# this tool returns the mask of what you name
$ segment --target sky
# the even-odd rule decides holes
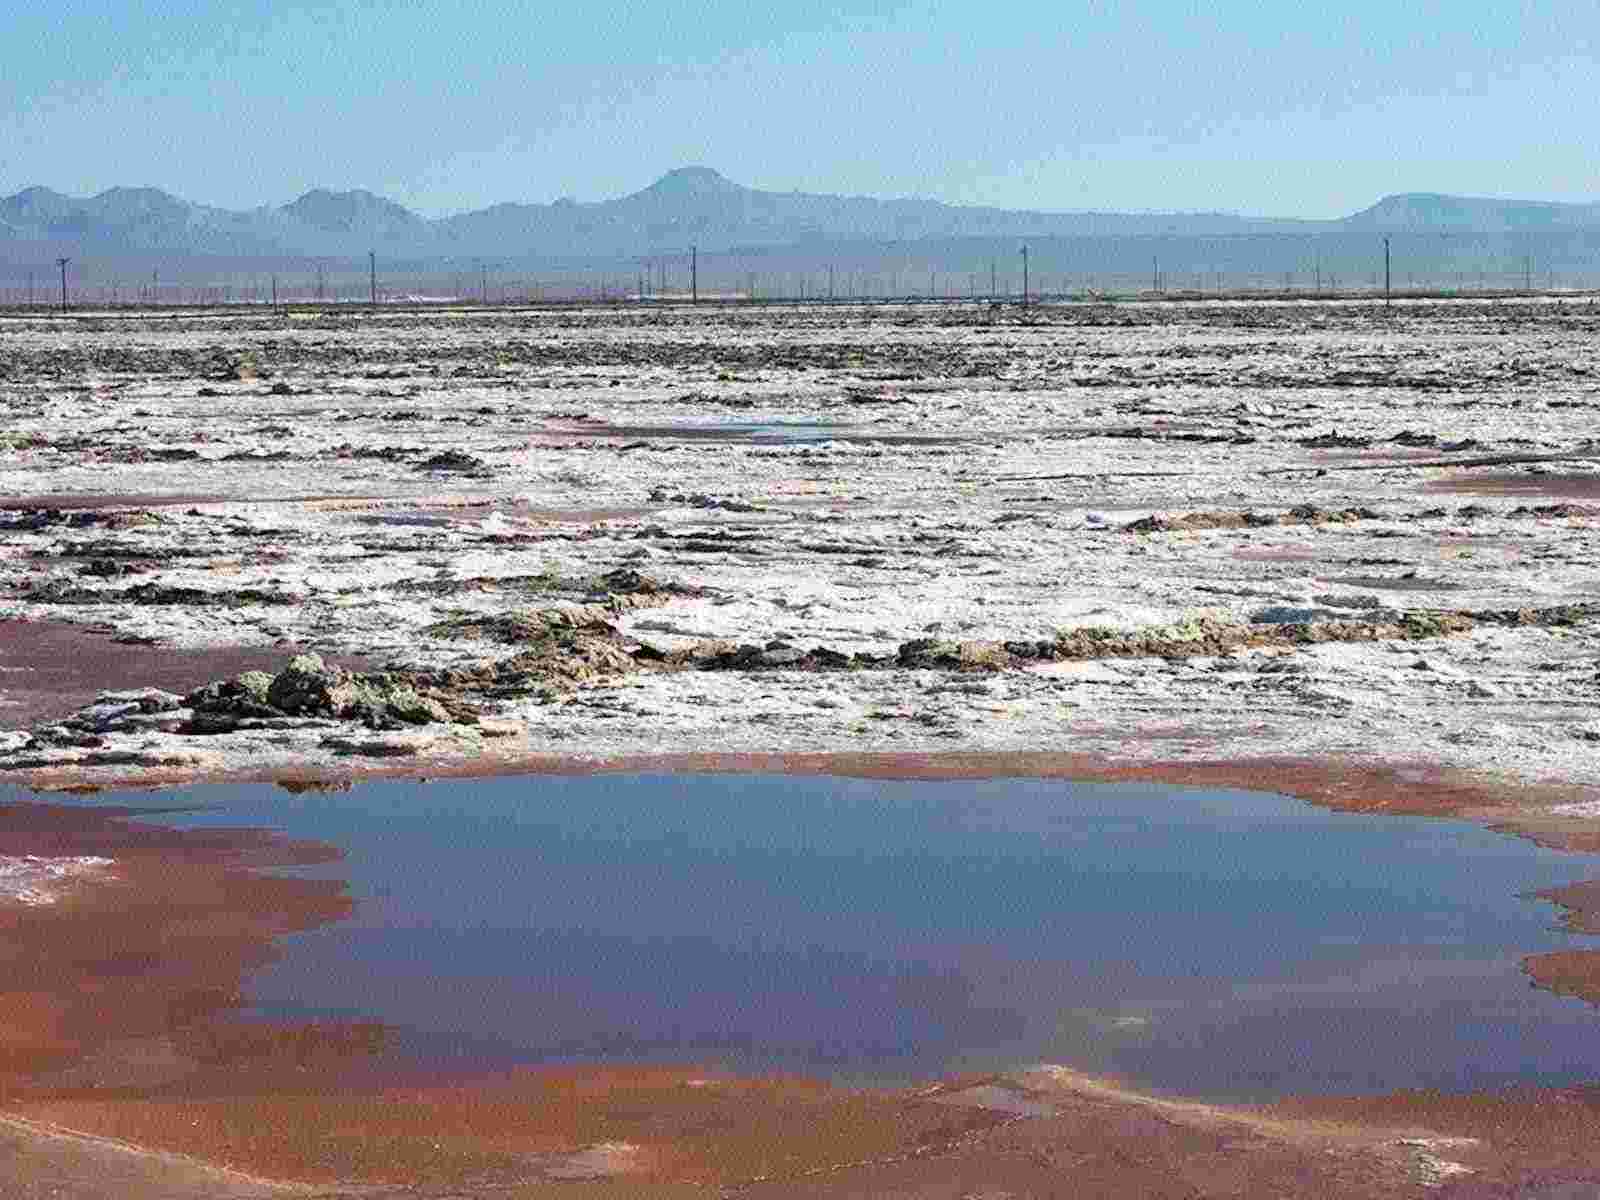
[[[79,196],[117,185],[160,187],[194,202],[237,208],[284,203],[313,187],[366,187],[433,217],[505,201],[600,200],[640,189],[677,165],[709,165],[746,186],[1056,210],[1227,211],[1270,216],[1339,217],[1401,190],[1580,201],[1600,200],[1599,2],[1410,3],[1396,0],[1075,3],[1070,0],[1016,0],[1009,5],[720,0],[548,5],[382,0],[163,0],[54,0],[0,11],[0,195],[37,183]]]

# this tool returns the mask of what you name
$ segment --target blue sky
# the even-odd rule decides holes
[[[336,0],[321,3],[59,0],[49,5],[8,4],[0,15],[0,193],[38,182],[80,195],[117,184],[161,186],[194,201],[234,207],[287,201],[312,186],[369,187],[432,216],[507,200],[602,199],[642,187],[673,166],[704,163],[747,185],[1053,209],[1216,209],[1285,216],[1341,216],[1393,191],[1421,190],[1578,200],[1600,199],[1599,3],[1270,2],[1016,3],[1008,6],[914,3],[704,3],[532,5]]]

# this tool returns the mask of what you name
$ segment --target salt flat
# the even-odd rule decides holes
[[[545,755],[581,758],[724,752],[1069,753],[1124,763],[1288,759],[1483,773],[1486,781],[1564,786],[1571,805],[1600,783],[1600,555],[1600,354],[1589,300],[1536,302],[1115,304],[552,308],[527,310],[12,315],[0,323],[0,529],[0,669],[0,770],[21,781],[357,771],[399,759],[407,770],[480,768]],[[198,652],[312,652],[364,666],[373,685],[355,699],[311,664],[290,707],[266,699],[267,675],[196,705],[192,689],[214,677]],[[84,633],[84,663],[119,638],[109,700],[83,694],[41,717],[25,646],[62,623]],[[192,678],[145,693],[129,644],[191,662]]]
[[[667,766],[900,775],[1061,775],[1160,779],[1277,790],[1347,807],[1467,813],[1573,848],[1600,847],[1598,319],[1587,298],[1527,302],[1134,304],[679,307],[0,314],[0,779],[50,788],[265,776],[296,792],[353,776]],[[750,1194],[981,1194],[1052,1187],[1063,1168],[1121,1195],[1183,1179],[1358,1196],[1586,1180],[1595,1106],[1587,1090],[1292,1102],[1260,1112],[1154,1099],[1052,1068],[950,1094],[977,1109],[953,1123],[938,1096],[824,1096],[808,1109],[751,1099],[764,1084],[665,1074],[633,1117],[568,1129],[565,1109],[528,1127],[528,1082],[511,1099],[518,1130],[569,1157],[535,1162],[546,1195],[598,1148],[631,1144],[645,1118],[660,1144],[611,1195],[676,1194],[682,1180],[735,1179]],[[285,1130],[258,1170],[309,1179],[296,1138],[366,1110],[342,1095],[213,1103],[73,1102],[7,1117],[3,1151],[19,1179],[146,1195],[218,1195],[223,1184],[193,1159],[233,1162],[244,1131]],[[59,901],[21,908],[41,945],[65,945],[46,921],[116,922],[161,940],[106,879],[177,888],[188,877],[150,847],[60,840],[22,807],[12,891]],[[1595,999],[1588,954],[1527,959],[1542,987]],[[435,1129],[437,1096],[384,1107],[374,1137]],[[775,1112],[797,1163],[789,1177],[766,1176]],[[119,1070],[165,1072],[175,1059],[164,1042]],[[1587,892],[1548,893],[1584,929]],[[215,955],[186,955],[184,970],[237,970]],[[227,1177],[239,1194],[282,1190],[257,1178]],[[251,886],[294,890],[303,880],[269,872]],[[1018,1119],[1012,1088],[1050,1118]],[[663,1133],[659,1113],[680,1109],[685,1130]]]

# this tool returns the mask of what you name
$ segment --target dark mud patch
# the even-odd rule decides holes
[[[291,647],[231,647],[191,650],[118,642],[110,631],[62,622],[0,621],[0,727],[18,728],[66,716],[92,702],[101,692],[151,688],[185,694],[212,680],[256,670],[276,671],[295,650]],[[331,656],[328,660],[350,671],[371,670],[370,664],[356,656]]]
[[[1368,507],[1341,509],[1323,509],[1308,503],[1281,513],[1211,511],[1196,511],[1183,514],[1169,515],[1159,513],[1133,521],[1122,527],[1124,532],[1140,534],[1269,528],[1279,526],[1309,526],[1350,524],[1360,521],[1384,519],[1388,514]]]
[[[1352,605],[1335,596],[1322,601],[1371,611],[1369,617],[1347,617],[1332,609],[1268,606],[1250,624],[1199,619],[1174,625],[1131,630],[1106,627],[1083,627],[1059,632],[1054,639],[998,642],[923,638],[902,643],[893,655],[846,654],[825,646],[800,647],[778,639],[762,644],[709,640],[688,648],[667,651],[642,643],[633,656],[642,662],[706,670],[844,670],[935,669],[959,671],[999,671],[1046,663],[1128,658],[1176,659],[1225,655],[1245,650],[1378,641],[1412,642],[1462,634],[1484,625],[1569,627],[1594,618],[1596,611],[1592,605],[1557,606],[1545,609],[1401,612],[1368,604]]]
[[[120,588],[102,588],[86,587],[54,578],[31,586],[21,594],[22,598],[38,604],[77,605],[129,604],[141,606],[218,607],[237,607],[254,605],[287,606],[304,604],[305,597],[296,593],[255,588],[198,588],[163,584],[155,580]]]
[[[114,494],[110,493],[51,493],[16,496],[0,496],[0,511],[48,510],[52,509],[68,511],[110,509],[134,507],[163,507],[226,502],[231,498],[225,494],[207,493],[179,493],[175,494],[141,493]]]
[[[1522,497],[1546,497],[1558,499],[1600,502],[1600,472],[1540,473],[1505,472],[1476,474],[1471,477],[1431,481],[1423,485],[1423,491],[1476,495]]]
[[[1412,592],[1442,592],[1459,590],[1464,586],[1459,583],[1413,575],[1385,576],[1356,574],[1345,576],[1325,577],[1322,582],[1344,586],[1377,590]]]

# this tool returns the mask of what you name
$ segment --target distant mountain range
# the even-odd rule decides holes
[[[374,249],[386,259],[620,257],[683,252],[691,243],[708,252],[866,240],[902,242],[967,238],[1058,237],[1220,236],[1271,233],[1437,232],[1444,233],[1541,233],[1600,228],[1600,205],[1481,199],[1424,193],[1391,196],[1360,212],[1332,222],[1258,218],[1219,213],[1050,213],[955,205],[920,199],[893,200],[749,189],[706,167],[681,167],[639,192],[602,202],[507,203],[431,221],[371,192],[314,190],[285,205],[236,211],[190,203],[158,189],[117,187],[84,199],[33,186],[0,200],[0,244],[15,254],[31,243],[75,246],[79,252],[115,255],[162,253],[248,257],[358,258]]]

